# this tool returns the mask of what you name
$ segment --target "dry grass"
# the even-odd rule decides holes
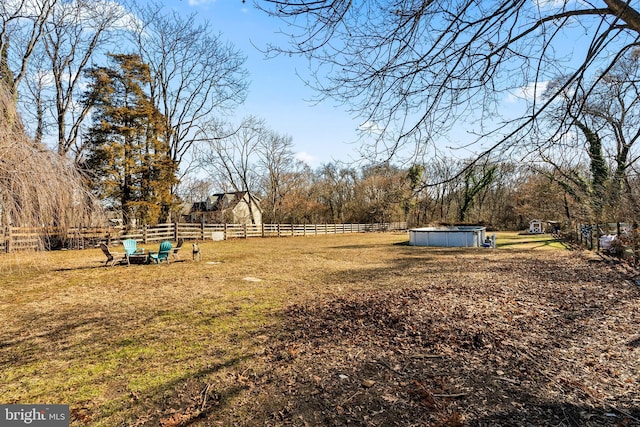
[[[168,265],[137,265],[102,268],[104,255],[98,250],[3,255],[0,259],[0,279],[3,295],[0,305],[0,322],[3,326],[0,338],[0,372],[3,378],[0,394],[5,402],[33,402],[68,403],[75,407],[86,408],[87,416],[97,425],[111,426],[133,419],[148,405],[158,405],[164,396],[189,379],[210,375],[227,375],[247,368],[278,321],[278,315],[287,303],[310,298],[320,293],[337,291],[323,280],[328,275],[360,268],[385,265],[389,260],[383,248],[407,239],[404,235],[364,235],[292,239],[253,239],[201,244],[202,260],[196,263],[188,259]],[[243,280],[248,277],[259,278],[260,282]],[[355,289],[367,283],[352,283]],[[191,258],[186,250],[182,258]]]
[[[201,244],[203,259],[197,263],[187,259],[167,265],[100,266],[105,256],[98,250],[0,255],[0,282],[3,288],[0,303],[0,376],[0,394],[4,403],[63,403],[72,405],[73,425],[111,426],[122,425],[223,425],[304,424],[305,411],[290,414],[284,391],[301,384],[291,365],[296,351],[290,347],[293,331],[290,322],[300,310],[291,307],[316,307],[337,299],[381,295],[393,299],[394,292],[429,288],[432,278],[454,286],[445,292],[454,300],[456,283],[465,284],[464,293],[473,297],[469,284],[486,283],[488,267],[506,276],[512,273],[512,259],[536,259],[531,248],[550,248],[547,235],[532,243],[528,235],[519,250],[516,236],[499,235],[498,244],[507,250],[413,248],[405,245],[406,234],[366,234],[280,239],[251,239]],[[294,365],[297,372],[315,369],[319,376],[324,359],[309,359],[307,366]],[[555,251],[552,259],[569,259],[565,252]],[[501,280],[498,287],[506,296],[509,284]],[[635,372],[635,365],[626,369],[624,382]],[[630,325],[618,323],[619,331],[629,332]],[[545,287],[544,283],[534,284],[535,294]],[[626,385],[637,386],[633,377]]]
[[[501,249],[533,250],[542,250],[549,249],[554,250],[561,249],[565,249],[566,247],[562,242],[557,240],[548,234],[527,234],[512,232],[503,232],[499,234],[500,238],[496,246]]]

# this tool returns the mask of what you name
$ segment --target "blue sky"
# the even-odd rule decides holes
[[[196,13],[198,18],[209,21],[211,28],[222,33],[222,39],[230,42],[247,56],[246,67],[249,71],[251,81],[246,103],[235,111],[234,118],[237,123],[245,116],[252,115],[264,119],[268,127],[281,134],[291,136],[297,157],[314,167],[333,160],[351,161],[358,158],[356,141],[358,137],[357,129],[360,123],[342,108],[331,102],[316,103],[311,101],[316,93],[305,85],[295,73],[305,74],[308,68],[306,59],[292,57],[279,57],[268,59],[256,48],[262,48],[269,42],[287,42],[277,34],[281,22],[254,8],[250,1],[244,3],[240,0],[166,0],[162,3],[168,9],[174,9],[185,14]]]
[[[185,14],[195,13],[198,18],[208,21],[212,30],[222,33],[222,39],[231,42],[247,56],[246,66],[250,73],[250,86],[246,103],[235,111],[234,122],[239,122],[243,117],[251,115],[264,119],[268,127],[281,134],[292,136],[296,156],[314,168],[333,160],[351,161],[361,159],[358,150],[363,141],[358,142],[360,121],[352,117],[345,107],[339,106],[330,100],[317,104],[311,101],[316,95],[312,89],[306,87],[297,74],[306,75],[309,63],[304,58],[284,56],[269,59],[259,50],[269,43],[285,45],[289,40],[278,32],[285,24],[276,18],[268,16],[254,7],[251,0],[212,0],[166,0],[162,3],[168,9],[174,9]],[[447,150],[452,146],[466,146],[475,140],[472,132],[476,126],[470,121],[464,121],[447,135],[442,135],[437,142],[439,149]],[[524,113],[527,99],[532,99],[534,82],[509,94],[503,94],[502,107],[507,116],[518,116]],[[566,52],[569,57],[574,57],[574,49],[581,50],[581,44],[575,44],[579,37],[590,37],[582,31],[575,34],[569,30],[572,37],[556,47]],[[466,158],[472,155],[471,149],[477,150],[479,145],[451,151],[453,156]],[[554,0],[539,1],[539,7],[550,7],[554,5]],[[538,95],[542,94],[547,81],[538,82]],[[483,143],[491,145],[496,141],[488,140]]]

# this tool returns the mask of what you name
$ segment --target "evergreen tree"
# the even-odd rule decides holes
[[[145,224],[154,224],[162,220],[161,213],[170,211],[166,208],[172,204],[171,187],[175,180],[176,168],[168,153],[168,143],[163,137],[165,120],[152,103],[148,91],[151,78],[148,66],[143,63],[139,55],[125,54],[110,54],[110,66],[90,68],[87,73],[91,83],[85,100],[93,106],[92,117],[93,123],[87,135],[89,151],[84,165],[93,178],[93,187],[100,198],[122,210],[123,221],[127,225],[132,225],[134,219]]]

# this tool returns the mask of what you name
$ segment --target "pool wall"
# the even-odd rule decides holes
[[[486,227],[476,226],[453,226],[449,227],[428,227],[409,229],[409,244],[415,246],[453,247],[480,247],[486,238]]]

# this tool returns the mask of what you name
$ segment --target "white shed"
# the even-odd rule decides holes
[[[529,232],[529,233],[534,234],[541,234],[545,232],[545,229],[543,221],[535,219],[530,221]]]

